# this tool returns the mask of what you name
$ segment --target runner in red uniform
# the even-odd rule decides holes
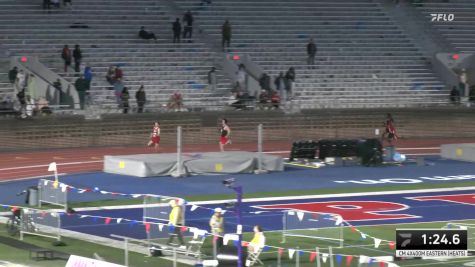
[[[385,124],[384,122],[385,130],[382,135],[382,141],[384,141],[386,139],[388,141],[389,145],[392,145],[393,140],[397,140],[399,138],[398,137],[392,116],[390,113],[387,113],[387,118]]]
[[[231,130],[229,126],[228,127],[228,123],[227,119],[222,119],[222,126],[220,130],[220,140],[219,144],[220,150],[222,153],[224,150],[224,146],[231,143],[230,136]]]
[[[147,145],[147,146],[151,147],[150,146],[154,145],[154,148],[157,153],[159,149],[160,137],[160,124],[158,121],[154,123],[154,125],[150,138],[150,140]]]

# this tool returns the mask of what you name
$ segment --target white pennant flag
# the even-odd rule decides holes
[[[81,194],[83,193],[87,190],[82,189],[77,192]]]
[[[344,219],[340,216],[337,216],[336,219],[335,225],[339,225],[342,224],[343,220]]]
[[[158,224],[159,231],[161,232],[163,230],[164,224]]]
[[[294,211],[288,211],[288,215],[293,215],[291,216],[295,215],[295,212]]]
[[[56,162],[52,162],[49,164],[48,171],[57,171],[57,167]]]
[[[88,217],[88,215],[81,215],[80,218],[84,218]]]
[[[143,196],[140,194],[132,194],[132,196],[133,198],[137,198]]]
[[[399,267],[399,265],[392,263],[388,263],[388,267]]]
[[[374,239],[374,247],[377,248],[379,247],[381,243],[381,239],[375,238]]]
[[[57,213],[53,212],[52,214],[51,212],[51,216],[55,218],[57,217]]]
[[[122,218],[118,218],[117,220],[117,224],[120,224],[122,220]]]
[[[330,255],[326,253],[322,253],[322,259],[323,263],[327,263],[326,262],[328,258],[328,255]]]
[[[297,216],[300,222],[301,221],[302,221],[304,217],[304,212],[299,211],[297,212]]]
[[[290,257],[288,258],[293,259],[293,256],[295,252],[295,249],[290,249],[288,250],[289,256]]]
[[[44,180],[44,186],[48,185],[48,180]]]
[[[228,211],[226,210],[222,210],[221,213],[223,215]]]
[[[67,188],[67,185],[62,183],[61,182],[60,187],[62,192],[65,192]]]
[[[359,263],[361,264],[369,262],[368,261],[368,257],[363,255],[360,255],[359,259]]]
[[[109,192],[101,190],[100,193],[103,194],[108,194]]]
[[[362,239],[366,239],[366,234],[365,234],[361,232],[361,237]]]
[[[193,205],[192,206],[190,210],[193,211],[195,211],[198,207],[199,206]]]

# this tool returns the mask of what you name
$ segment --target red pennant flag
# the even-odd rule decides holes
[[[47,213],[44,211],[41,212],[41,217],[45,218],[43,217],[45,217]]]
[[[385,262],[380,261],[379,264],[380,267],[385,267]]]
[[[145,229],[148,234],[150,231],[151,226],[150,223],[145,223]]]
[[[11,211],[14,212],[18,210],[18,208],[16,207],[12,207]]]
[[[348,255],[346,259],[346,266],[350,266],[351,262],[353,258],[353,256],[352,255]]]
[[[106,219],[105,217],[105,222],[106,226],[108,224],[110,224],[111,220],[111,219],[112,218],[108,217]]]
[[[114,192],[110,193],[113,195],[118,195],[120,193]]]
[[[395,248],[395,244],[392,240],[390,243],[389,241],[389,248],[392,250],[396,249]]]
[[[243,247],[248,247],[249,245],[249,243],[245,241],[243,241],[242,244]]]
[[[312,262],[315,260],[315,259],[317,255],[317,253],[315,252],[311,252],[310,255],[309,259],[311,263]]]
[[[186,232],[187,231],[187,227],[186,226],[182,226],[180,229],[181,232]]]
[[[351,230],[352,232],[356,232],[356,228],[353,226],[352,225]]]
[[[281,257],[284,251],[284,249],[282,248],[278,248],[278,253]]]
[[[66,189],[68,192],[71,192],[72,188],[71,186],[67,186]]]
[[[92,189],[88,188],[87,189],[86,187],[85,192],[92,192]]]
[[[319,214],[317,213],[313,213],[312,215],[312,219],[318,219],[319,218]]]

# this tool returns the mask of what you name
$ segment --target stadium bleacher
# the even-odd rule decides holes
[[[168,16],[166,8],[158,2],[149,0],[131,1],[124,0],[116,1],[87,0],[81,1],[74,1],[72,11],[65,6],[58,9],[51,7],[51,14],[43,10],[40,2],[21,0],[19,1],[3,1],[0,5],[0,34],[3,45],[14,55],[27,56],[36,55],[47,66],[70,80],[75,81],[74,72],[63,73],[63,63],[60,55],[63,45],[68,44],[72,51],[75,44],[79,44],[83,52],[83,62],[91,66],[95,72],[91,90],[93,98],[102,110],[108,107],[116,111],[116,106],[113,92],[106,89],[108,84],[105,78],[108,67],[112,65],[121,65],[125,78],[125,86],[129,87],[131,97],[130,104],[135,104],[134,95],[140,84],[144,84],[149,103],[147,107],[158,107],[166,103],[171,94],[177,90],[183,94],[185,106],[191,107],[210,106],[220,106],[224,94],[229,90],[229,81],[220,74],[218,78],[217,92],[207,91],[207,73],[213,64],[216,55],[199,42],[172,44],[171,23],[174,18]],[[138,39],[138,31],[142,25],[157,35],[159,42]],[[75,25],[79,28],[70,28]]]
[[[297,72],[296,95],[301,108],[388,106],[407,106],[428,103],[445,103],[447,93],[442,84],[427,64],[420,51],[388,15],[384,13],[379,3],[367,0],[351,1],[346,0],[332,1],[321,0],[317,1],[300,0],[286,1],[271,1],[267,0],[249,1],[222,0],[206,4],[191,0],[175,0],[184,10],[189,9],[195,12],[201,26],[213,36],[221,38],[221,26],[225,19],[229,19],[233,27],[231,51],[235,53],[248,53],[268,73],[274,77],[293,66]],[[305,45],[312,36],[315,40],[318,48],[316,69],[307,69]]]
[[[414,3],[415,8],[417,9],[426,16],[428,21],[431,21],[432,26],[437,29],[440,34],[453,44],[454,47],[460,52],[471,53],[475,52],[475,42],[474,44],[475,28],[474,24],[475,20],[473,15],[475,11],[475,2],[468,0],[452,0],[448,1],[425,1],[422,3]],[[441,17],[432,21],[432,18],[430,14],[438,14],[445,15],[445,18]],[[449,14],[453,15],[453,21],[449,21]]]

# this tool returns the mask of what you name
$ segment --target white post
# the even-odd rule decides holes
[[[263,151],[262,147],[263,143],[263,126],[264,125],[260,124],[258,126],[258,142],[257,146],[258,154],[258,169],[254,172],[257,174],[267,173],[267,171],[263,169],[262,163],[263,159]]]
[[[181,177],[184,175],[183,170],[182,147],[182,128],[183,127],[179,126],[177,128],[177,168],[176,173],[172,176],[177,177]]]
[[[296,249],[296,267],[300,267],[300,251],[298,246]]]
[[[333,255],[332,248],[333,247],[329,247],[329,255],[330,267],[334,267]]]
[[[128,253],[128,238],[125,238],[124,241],[124,264],[125,266],[129,266]]]
[[[281,214],[283,214],[282,220],[283,228],[282,235],[282,239],[281,243],[285,243],[286,241],[285,232],[286,234],[286,227],[287,227],[286,223],[287,211],[285,211]]]
[[[173,267],[177,267],[177,256],[176,247],[173,247]]]
[[[317,267],[321,267],[320,256],[319,248],[317,246],[316,249],[316,253],[317,253],[316,257]]]

